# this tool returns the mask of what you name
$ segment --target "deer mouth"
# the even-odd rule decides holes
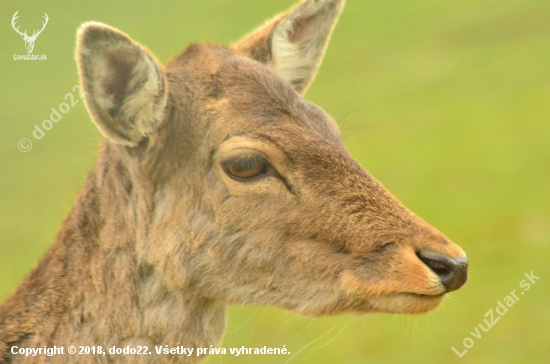
[[[426,313],[435,309],[440,305],[444,298],[445,293],[434,295],[402,292],[404,293],[394,293],[381,295],[374,297],[365,296],[360,298],[351,300],[351,306],[350,310],[358,314],[375,313],[404,314],[421,314]]]
[[[376,310],[374,311],[394,314],[420,314],[428,312],[438,307],[444,299],[445,293],[438,294],[434,295],[402,292],[404,293],[397,293],[382,295],[372,298],[365,298],[369,305],[369,311]]]
[[[354,311],[367,312],[382,312],[396,314],[418,314],[428,312],[438,307],[445,297],[446,292],[444,288],[441,284],[432,284],[416,292],[411,292],[406,289],[404,291],[390,290],[386,287],[378,287],[363,280],[352,273],[343,277],[343,284],[346,291],[352,294],[352,298],[351,302]]]

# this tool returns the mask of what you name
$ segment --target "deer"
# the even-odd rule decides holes
[[[344,145],[338,125],[326,112],[303,97],[321,64],[331,34],[344,6],[344,0],[304,0],[230,46],[205,43],[191,45],[163,66],[147,49],[122,32],[99,22],[84,23],[77,32],[76,58],[86,105],[92,120],[104,137],[95,166],[89,173],[74,206],[63,221],[53,244],[38,264],[0,308],[0,360],[9,363],[46,363],[52,357],[19,355],[16,348],[80,345],[111,347],[163,346],[197,348],[221,345],[228,305],[267,305],[309,317],[356,313],[422,314],[435,309],[449,292],[459,289],[467,280],[468,259],[461,248],[404,206],[352,157]],[[197,363],[205,357],[172,354],[160,355],[108,355],[86,358],[68,355],[55,356],[55,363],[89,362],[112,363]]]
[[[25,43],[25,47],[28,54],[32,53],[34,48],[36,39],[42,32],[45,28],[49,20],[48,16],[45,12],[44,18],[43,16],[44,20],[42,23],[42,28],[39,30],[34,30],[32,35],[30,36],[27,35],[27,29],[23,32],[20,31],[18,25],[16,28],[16,21],[18,18],[18,11],[16,11],[13,16],[11,22],[12,28],[19,34],[20,34]]]

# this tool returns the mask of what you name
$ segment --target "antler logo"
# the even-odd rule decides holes
[[[13,16],[11,23],[13,28],[17,33],[21,35],[22,38],[25,42],[25,46],[28,54],[32,53],[37,38],[45,28],[47,24],[49,19],[46,12],[44,16],[45,21],[42,24],[42,29],[38,30],[34,30],[32,35],[30,36],[27,35],[27,30],[21,32],[17,26],[16,28],[16,21],[18,17],[18,10]]]

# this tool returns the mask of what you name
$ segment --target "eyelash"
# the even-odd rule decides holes
[[[256,179],[268,174],[272,169],[268,162],[263,158],[254,154],[253,156],[243,156],[229,160],[223,163],[223,170],[232,178],[239,181],[244,181]]]

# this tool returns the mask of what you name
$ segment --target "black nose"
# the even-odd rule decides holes
[[[466,257],[458,258],[450,258],[442,254],[425,251],[419,251],[417,254],[418,258],[438,276],[445,287],[447,293],[458,289],[466,282],[467,278],[468,261]]]

